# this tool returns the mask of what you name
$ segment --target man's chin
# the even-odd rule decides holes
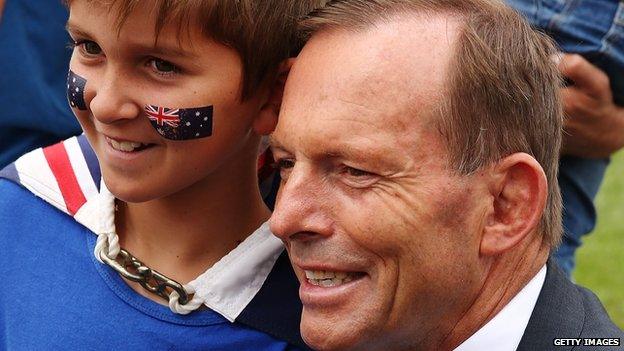
[[[314,313],[306,312],[304,307],[301,323],[301,334],[306,344],[315,350],[329,351],[338,350],[357,350],[362,348],[356,346],[366,337],[360,329],[360,325],[353,316],[342,316],[338,314],[330,316],[325,316]]]

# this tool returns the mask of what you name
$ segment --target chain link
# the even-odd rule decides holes
[[[169,297],[172,291],[176,291],[179,296],[178,304],[183,305],[189,302],[189,295],[181,284],[146,266],[134,256],[124,249],[120,249],[119,253],[115,259],[111,258],[104,252],[105,250],[100,251],[100,258],[108,265],[128,280],[139,283],[143,288],[152,293],[159,296],[169,302]]]

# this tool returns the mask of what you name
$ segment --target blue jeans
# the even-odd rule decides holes
[[[619,105],[624,105],[624,3],[617,0],[506,0],[508,4],[526,16],[531,24],[552,36],[563,52],[577,53],[582,55],[609,75],[615,100]],[[564,206],[563,223],[565,232],[562,243],[554,255],[565,272],[570,276],[575,264],[574,253],[581,244],[581,237],[595,228],[596,214],[593,202],[603,178],[608,159],[586,159],[570,156],[563,156],[560,161],[559,183],[561,188]]]
[[[575,251],[581,244],[581,237],[589,233],[594,229],[596,221],[596,213],[593,202],[603,178],[608,163],[608,159],[586,159],[570,156],[563,156],[560,161],[560,167],[558,179],[562,194],[564,208],[563,217],[564,235],[560,246],[554,254],[561,268],[570,276],[575,264]]]
[[[553,37],[563,52],[580,54],[607,73],[611,81],[611,85],[616,103],[624,106],[624,2],[617,0],[506,0],[506,2],[524,15],[534,27],[541,29]]]

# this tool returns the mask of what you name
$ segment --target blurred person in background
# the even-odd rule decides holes
[[[554,39],[565,54],[560,57],[559,67],[569,84],[562,89],[564,109],[566,114],[565,128],[558,180],[561,188],[564,206],[564,237],[555,255],[561,267],[570,276],[575,264],[575,252],[581,244],[581,238],[593,230],[596,223],[596,211],[593,202],[604,176],[610,155],[624,146],[624,68],[624,2],[617,0],[584,0],[576,1],[554,0],[506,0],[506,2],[524,15],[533,26],[544,31]]]
[[[61,0],[45,0],[41,1],[23,0],[0,0],[0,93],[0,105],[4,106],[0,111],[0,169],[24,153],[41,146],[47,145],[80,133],[80,128],[73,115],[67,102],[65,85],[71,50],[66,49],[70,39],[65,30],[68,13]]]

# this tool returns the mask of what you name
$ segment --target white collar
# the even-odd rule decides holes
[[[188,292],[190,290],[195,292],[192,302],[196,302],[198,306],[203,304],[233,322],[257,294],[284,248],[282,242],[271,233],[266,221],[240,244],[194,280],[184,285]],[[114,232],[114,219],[107,215],[111,206],[106,204],[114,201],[114,197],[108,190],[102,180],[99,194],[89,199],[75,215],[75,219],[106,241],[105,237],[107,233]],[[170,299],[170,307],[173,312],[183,314],[191,312],[193,308],[187,311],[173,307]]]
[[[456,351],[475,351],[488,350],[513,351],[517,349],[528,323],[545,280],[547,268],[545,264],[540,270],[522,290],[492,319],[474,334],[453,350]]]

